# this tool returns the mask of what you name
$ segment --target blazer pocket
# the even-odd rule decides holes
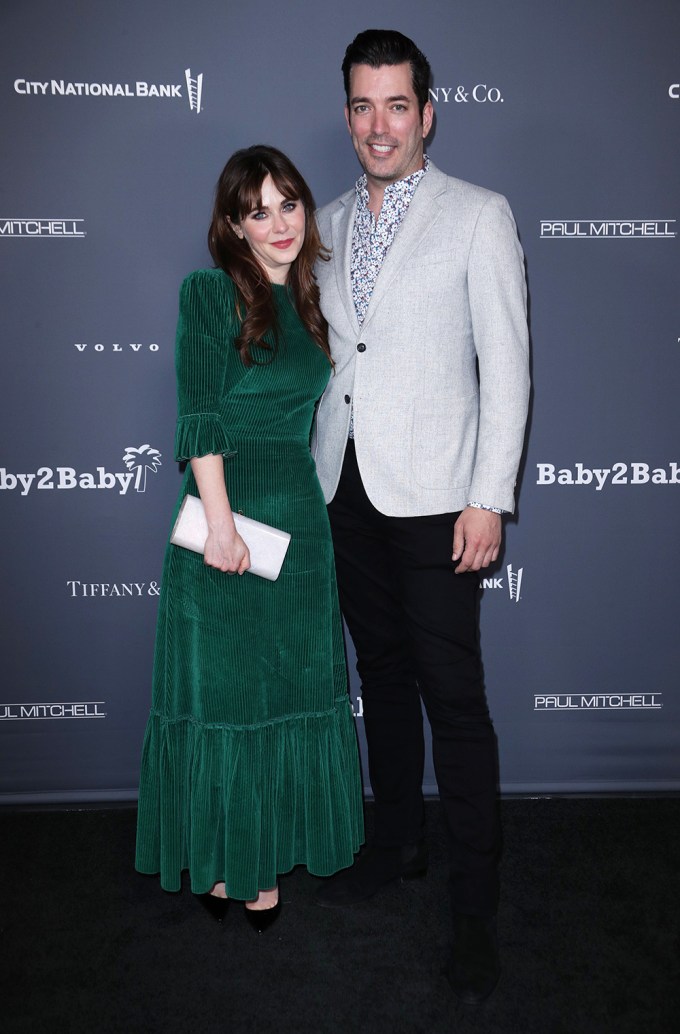
[[[413,480],[421,487],[436,490],[458,489],[466,487],[471,483],[476,450],[478,422],[478,394],[474,394],[460,398],[417,399],[413,404],[413,434],[411,446],[411,463]]]

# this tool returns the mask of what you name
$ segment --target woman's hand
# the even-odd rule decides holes
[[[191,466],[205,510],[208,527],[208,535],[204,550],[204,563],[224,572],[242,575],[250,566],[250,555],[245,542],[237,532],[226,489],[223,456],[209,454],[204,456],[191,458]]]
[[[246,544],[237,531],[232,521],[230,526],[226,523],[210,530],[206,542],[204,552],[204,564],[230,574],[237,573],[241,575],[250,568],[250,556]]]

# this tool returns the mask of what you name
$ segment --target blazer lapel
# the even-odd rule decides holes
[[[331,216],[331,246],[333,253],[333,262],[339,294],[343,302],[349,322],[354,331],[358,331],[359,325],[352,296],[351,283],[351,256],[352,238],[356,207],[356,196],[354,190],[341,198],[337,211]]]
[[[399,273],[404,262],[430,230],[438,218],[441,208],[437,198],[447,189],[447,177],[431,163],[429,169],[418,185],[403,221],[398,230],[386,256],[376,281],[362,327],[367,326],[395,277]]]

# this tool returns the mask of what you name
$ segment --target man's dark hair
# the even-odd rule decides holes
[[[359,33],[346,50],[342,66],[344,85],[348,107],[350,102],[350,70],[353,65],[365,64],[375,69],[385,65],[396,65],[408,62],[411,66],[412,86],[418,102],[421,117],[425,104],[429,98],[429,87],[431,76],[431,69],[428,60],[412,40],[397,31],[369,29]]]

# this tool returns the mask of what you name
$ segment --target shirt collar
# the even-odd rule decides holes
[[[384,199],[388,200],[394,196],[413,195],[416,187],[430,166],[428,154],[423,155],[423,167],[403,179],[390,184],[385,188]],[[367,186],[367,177],[365,173],[356,181],[355,186],[358,206],[359,210],[368,209],[369,197]]]

